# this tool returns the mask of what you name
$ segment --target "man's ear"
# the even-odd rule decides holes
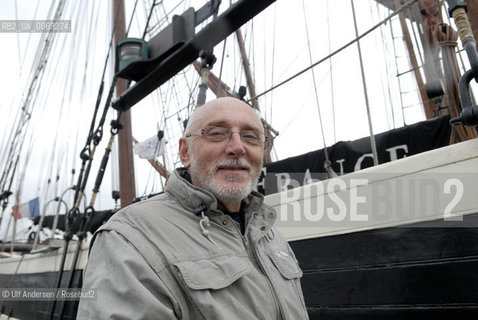
[[[184,167],[188,168],[190,167],[190,163],[189,148],[186,138],[182,137],[179,141],[179,153],[180,159]]]

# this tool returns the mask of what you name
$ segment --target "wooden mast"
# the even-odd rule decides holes
[[[256,96],[255,88],[253,80],[249,62],[245,48],[244,42],[241,30],[237,29],[236,31],[236,35],[242,59],[242,62],[245,74],[250,97],[253,97],[251,101],[252,105],[255,109],[259,111],[260,110],[258,102]]]
[[[241,55],[243,67],[245,74],[250,98],[252,96],[251,102],[252,106],[258,111],[260,111],[259,105],[257,100],[256,95],[255,87],[250,68],[249,60],[246,52],[243,38],[242,33],[240,29],[236,29],[236,35],[237,39],[239,48]],[[271,126],[266,123],[265,120],[261,119],[263,123],[267,140],[265,146],[263,161],[264,164],[271,162],[271,157],[270,155],[273,143],[273,136],[271,132]],[[278,134],[275,130],[276,136]]]
[[[131,204],[136,195],[135,184],[133,146],[130,109],[122,112],[120,120],[124,127],[119,131],[118,136],[119,162],[120,192],[121,208]],[[113,26],[115,31],[114,34],[115,39],[114,44],[125,37],[125,21],[124,0],[113,0],[113,17],[115,17],[116,25]],[[116,95],[119,96],[127,89],[127,81],[123,79],[118,79],[116,83]]]

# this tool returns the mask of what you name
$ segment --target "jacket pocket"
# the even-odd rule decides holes
[[[217,290],[227,287],[246,274],[250,272],[250,264],[246,259],[234,256],[221,256],[221,257],[210,259],[204,259],[193,261],[186,261],[173,264],[179,271],[187,287],[194,290],[201,290],[208,289]]]
[[[257,319],[270,319],[265,312],[273,313],[261,305],[264,301],[263,285],[259,281],[253,270],[253,266],[247,257],[229,256],[222,256],[191,261],[184,261],[173,263],[175,277],[182,287],[189,303],[188,309],[195,314],[187,319],[205,319],[209,320],[224,319],[230,320]]]
[[[282,276],[286,279],[291,280],[296,279],[302,277],[303,273],[298,264],[295,258],[287,251],[289,250],[277,249],[269,248],[267,251],[268,256],[272,261],[274,265],[279,271]]]

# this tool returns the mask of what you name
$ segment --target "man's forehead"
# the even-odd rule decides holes
[[[221,126],[232,126],[251,127],[256,128],[261,125],[259,118],[252,108],[242,102],[233,100],[223,101],[215,100],[197,109],[196,120],[196,126],[212,125]]]

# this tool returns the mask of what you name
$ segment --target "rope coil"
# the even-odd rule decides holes
[[[466,12],[464,8],[456,8],[453,13],[453,17],[455,21],[461,41],[464,43],[467,41],[474,41],[474,37],[471,28]]]

